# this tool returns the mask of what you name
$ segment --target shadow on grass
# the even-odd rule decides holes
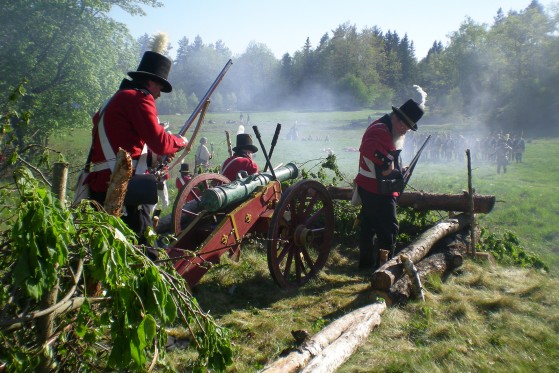
[[[263,309],[271,307],[275,303],[285,301],[291,304],[296,303],[296,298],[322,295],[350,285],[362,286],[369,283],[371,271],[357,270],[358,249],[349,246],[347,242],[333,244],[327,265],[320,271],[327,274],[328,279],[319,278],[313,279],[301,287],[294,289],[282,289],[274,281],[269,273],[262,268],[267,268],[266,255],[258,255],[257,269],[250,268],[248,273],[238,271],[227,264],[216,270],[222,272],[212,274],[203,279],[193,290],[193,294],[203,309],[209,311],[213,316],[218,318],[234,311],[249,311],[253,309]],[[346,305],[336,310],[335,314],[325,316],[325,318],[334,318],[342,315],[352,310],[374,302],[367,285],[367,290],[352,295],[353,300]],[[224,279],[237,275],[232,284]],[[239,260],[243,262],[243,254]],[[238,267],[251,267],[242,265]]]

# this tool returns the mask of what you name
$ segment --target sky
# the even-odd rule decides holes
[[[456,31],[469,16],[477,23],[491,25],[499,7],[507,14],[510,10],[519,11],[524,10],[532,0],[382,0],[219,0],[159,0],[165,5],[161,8],[144,7],[147,16],[129,16],[118,8],[110,13],[112,18],[127,25],[132,35],[137,38],[145,34],[152,36],[160,32],[166,32],[175,51],[179,40],[185,37],[192,43],[198,34],[206,45],[220,40],[236,55],[244,53],[251,42],[264,43],[279,60],[286,53],[292,55],[303,47],[308,37],[313,49],[317,46],[322,36],[327,33],[332,37],[332,30],[345,23],[356,27],[358,32],[376,25],[383,32],[394,31],[402,38],[406,33],[414,45],[417,59],[423,58],[435,41],[441,41],[446,47],[449,33]],[[538,0],[547,9],[558,4],[558,0]]]

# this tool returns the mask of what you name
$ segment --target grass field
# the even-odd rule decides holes
[[[461,372],[472,371],[555,372],[559,363],[559,271],[559,187],[557,183],[559,148],[559,139],[529,139],[523,163],[509,165],[508,173],[497,175],[495,164],[473,161],[473,183],[477,193],[496,196],[498,202],[491,213],[479,217],[479,222],[493,232],[513,231],[519,238],[522,246],[541,257],[550,268],[550,274],[535,270],[500,266],[493,267],[469,260],[445,282],[433,277],[427,284],[426,304],[411,302],[403,308],[389,308],[382,317],[382,325],[370,335],[367,341],[339,371],[344,372]],[[193,291],[202,306],[231,331],[235,356],[230,372],[256,372],[283,351],[294,346],[290,330],[304,329],[313,334],[341,315],[373,301],[369,291],[369,274],[356,271],[357,246],[337,244],[333,249],[326,267],[319,278],[298,291],[279,291],[268,272],[264,242],[255,242],[243,248],[240,262],[225,260],[206,275]],[[273,164],[292,162],[309,167],[326,156],[325,148],[331,148],[337,156],[338,166],[350,181],[357,168],[357,153],[343,151],[347,147],[358,147],[369,113],[375,118],[380,112],[282,113],[250,113],[252,125],[257,125],[268,148],[277,123],[282,123],[282,134],[273,154]],[[410,185],[414,189],[437,193],[460,193],[467,188],[466,156],[446,163],[419,162]],[[205,117],[217,123],[204,126],[199,136],[206,136],[214,146],[214,165],[219,165],[226,158],[225,129],[235,136],[238,124],[224,124],[228,120],[238,120],[238,114],[210,114]],[[89,144],[88,131],[75,130],[73,134],[53,139],[51,146],[65,151],[71,161],[71,169],[77,169],[85,157]],[[193,354],[189,349],[170,351],[172,364],[183,372]],[[284,137],[297,120],[300,136],[311,135],[312,139],[328,136],[330,141],[288,141]],[[161,117],[170,123],[175,132],[186,120],[186,116]],[[427,125],[420,126],[420,131],[447,130],[449,126]],[[262,167],[265,161],[260,151],[256,160]],[[181,336],[182,330],[173,330],[172,334]],[[245,126],[245,132],[253,133],[251,126]],[[353,121],[362,122],[362,126],[349,124]]]

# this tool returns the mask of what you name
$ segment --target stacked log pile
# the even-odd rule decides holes
[[[381,266],[371,276],[371,289],[376,295],[385,299],[388,305],[402,304],[413,298],[421,299],[420,295],[423,289],[422,285],[430,274],[438,274],[443,278],[461,265],[470,245],[469,224],[469,216],[465,213],[454,218],[444,220],[426,231],[394,257]],[[415,266],[417,281],[412,274],[406,272],[404,264],[406,258]]]
[[[402,207],[409,207],[421,211],[431,210],[438,211],[447,211],[453,214],[458,213],[455,217],[443,220],[423,233],[411,244],[385,263],[373,273],[371,280],[371,286],[374,293],[385,299],[388,305],[396,303],[406,303],[413,295],[420,297],[422,290],[421,285],[429,274],[437,273],[443,276],[461,265],[471,243],[471,238],[476,236],[471,234],[472,223],[477,213],[489,213],[493,208],[496,200],[495,196],[472,194],[465,192],[461,194],[437,194],[421,192],[404,192],[398,201],[398,205]],[[329,187],[328,190],[332,199],[351,200],[352,188]],[[406,258],[417,273],[406,274],[405,265]],[[438,245],[438,250],[433,249]]]

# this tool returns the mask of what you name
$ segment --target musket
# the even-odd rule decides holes
[[[210,103],[210,100],[208,99],[202,107],[199,118],[198,117],[198,122],[194,130],[191,138],[187,145],[184,149],[179,157],[170,165],[166,171],[162,172],[160,171],[165,169],[163,168],[158,169],[160,178],[162,176],[178,164],[180,164],[183,159],[189,154],[194,143],[198,132],[199,131],[204,120],[205,114]],[[162,163],[161,167],[165,165],[165,163]]]
[[[424,142],[410,163],[404,175],[403,176],[404,181],[404,185],[402,190],[404,190],[412,174],[421,154],[431,137],[431,135],[429,135]]]
[[[174,167],[182,161],[189,152],[203,121],[203,118],[210,102],[210,97],[222,80],[228,70],[232,64],[232,60],[230,58],[221,71],[190,116],[183,125],[178,133],[181,136],[185,136],[184,135],[192,124],[198,115],[201,114],[197,125],[191,138],[187,146],[179,157],[175,161],[174,163],[170,165],[166,171],[163,171],[165,166],[169,163],[167,160],[167,156],[163,157],[162,163],[158,166],[157,171],[158,174],[167,173]]]
[[[179,135],[183,136],[192,124],[197,116],[201,112],[203,107],[205,103],[210,97],[218,86],[228,70],[232,64],[232,60],[230,58],[223,68],[218,76],[212,84],[193,112],[182,127],[180,131],[179,130]]]

